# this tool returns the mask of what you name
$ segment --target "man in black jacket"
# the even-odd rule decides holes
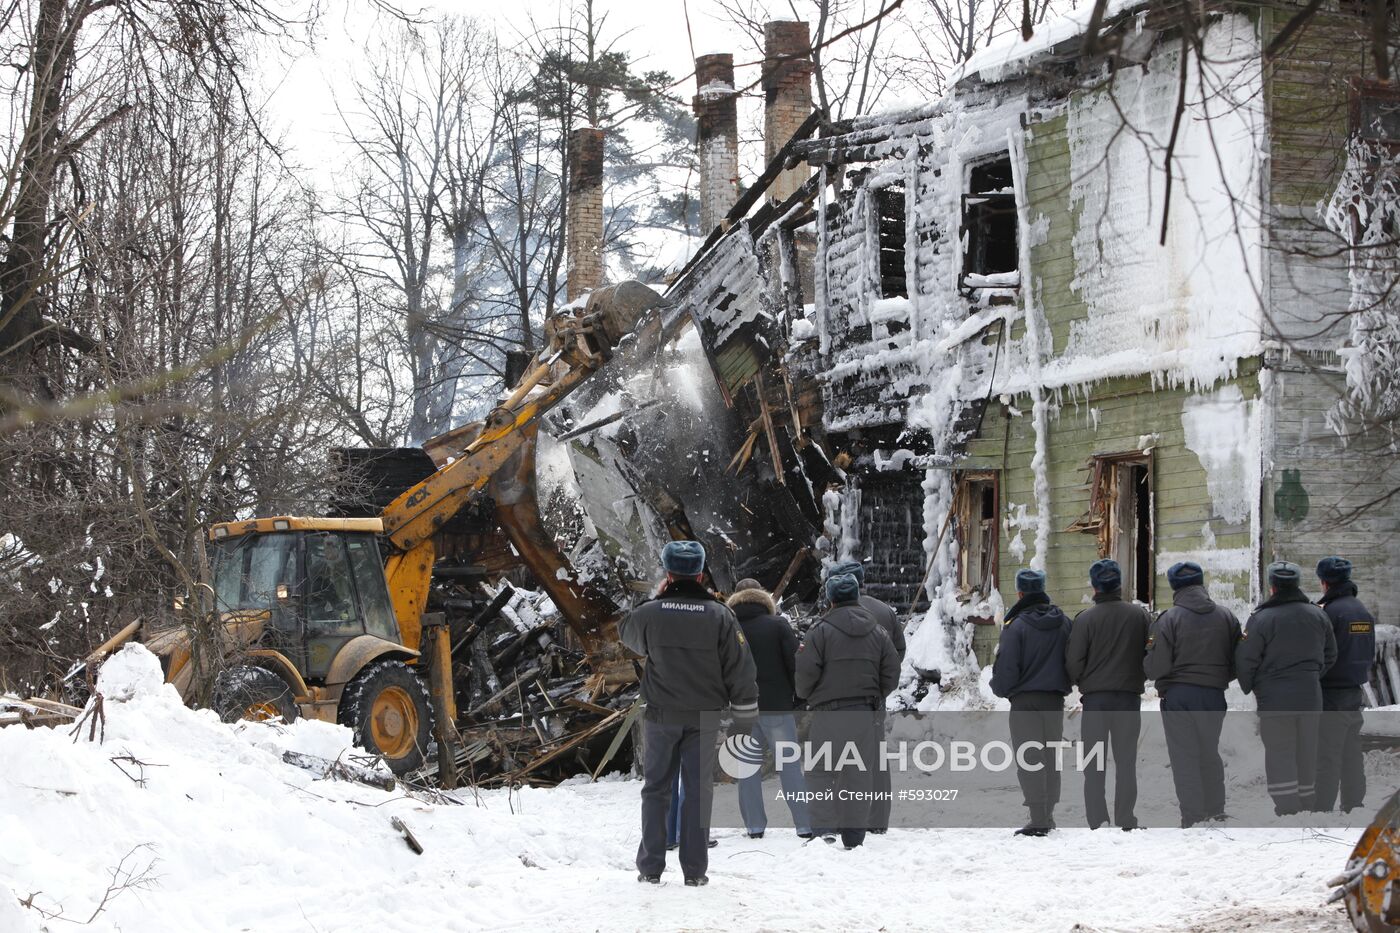
[[[1061,780],[1052,743],[1063,742],[1063,700],[1071,688],[1065,660],[1071,622],[1045,592],[1046,575],[1040,570],[1024,569],[1016,574],[1018,600],[1007,614],[994,661],[991,688],[995,695],[1011,700],[1010,731],[1017,762],[1018,779],[1031,820],[1015,834],[1040,838],[1054,829],[1053,810],[1059,800]]]
[[[1337,646],[1337,660],[1321,677],[1323,713],[1319,736],[1319,750],[1314,807],[1315,811],[1331,811],[1335,803],[1340,782],[1342,811],[1346,812],[1362,805],[1366,788],[1360,737],[1365,702],[1363,688],[1368,682],[1376,651],[1374,617],[1358,597],[1358,589],[1351,579],[1352,563],[1334,555],[1318,562],[1316,573],[1325,592],[1319,602],[1331,622]]]
[[[792,626],[779,614],[774,600],[756,580],[746,579],[739,582],[727,603],[738,619],[756,665],[759,707],[760,713],[752,735],[770,749],[780,742],[796,744],[797,740],[795,716],[795,677],[798,640]],[[799,836],[810,837],[812,833],[807,811],[806,786],[800,761],[776,764],[780,783]],[[762,838],[767,826],[761,771],[738,781],[740,811],[750,838]]]
[[[621,640],[627,648],[646,659],[640,691],[646,706],[643,734],[642,836],[636,860],[640,881],[658,884],[665,867],[667,811],[677,770],[685,789],[680,822],[680,862],[687,886],[707,884],[708,834],[712,805],[716,740],[721,712],[728,706],[742,729],[749,730],[758,713],[755,665],[739,625],[732,612],[702,584],[706,553],[697,541],[672,541],[664,548],[661,561],[667,577],[657,597],[630,611],[620,625]]]
[[[1236,652],[1236,671],[1242,691],[1256,695],[1260,734],[1264,745],[1266,777],[1277,815],[1287,815],[1310,809],[1314,805],[1318,722],[1322,704],[1320,676],[1334,664],[1338,653],[1332,625],[1325,612],[1313,604],[1300,590],[1301,570],[1297,565],[1280,560],[1267,567],[1271,596],[1252,613]]]
[[[894,609],[887,604],[865,592],[865,568],[863,562],[847,560],[838,563],[831,568],[830,575],[848,573],[854,576],[862,589],[859,603],[889,635],[901,666],[906,654],[907,646],[903,628]],[[870,808],[870,832],[883,835],[888,829],[893,798],[891,776],[883,760],[875,776],[876,797]],[[881,736],[885,734],[885,708],[882,703],[880,728]]]
[[[1153,680],[1161,699],[1163,725],[1183,829],[1208,819],[1223,820],[1225,799],[1224,769],[1218,746],[1227,708],[1224,691],[1234,676],[1234,652],[1241,633],[1239,622],[1231,611],[1213,602],[1205,590],[1203,569],[1195,562],[1181,562],[1170,566],[1166,575],[1173,592],[1174,606],[1161,614],[1150,630],[1144,666],[1145,675]]]
[[[825,583],[831,609],[810,630],[797,655],[796,692],[814,711],[808,741],[817,756],[826,755],[824,762],[809,775],[815,797],[812,808],[813,827],[830,843],[838,830],[847,849],[862,845],[869,825],[869,808],[875,788],[873,771],[881,761],[881,728],[884,699],[898,684],[899,660],[887,633],[859,603],[859,583],[852,574],[831,576]],[[845,753],[852,748],[856,754],[848,759]]]
[[[1079,687],[1083,703],[1081,742],[1089,749],[1098,748],[1084,777],[1086,818],[1091,830],[1109,822],[1105,793],[1105,775],[1110,743],[1115,770],[1114,823],[1124,830],[1138,828],[1134,812],[1137,795],[1136,760],[1141,723],[1141,698],[1145,680],[1143,661],[1151,620],[1145,609],[1122,598],[1120,565],[1112,559],[1101,559],[1089,567],[1094,605],[1078,614],[1071,628],[1065,663],[1071,682]]]

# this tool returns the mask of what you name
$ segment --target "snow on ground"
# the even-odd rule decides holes
[[[464,794],[465,806],[436,805],[354,784],[320,780],[279,760],[287,747],[333,758],[348,746],[348,732],[323,723],[223,725],[210,712],[186,710],[169,687],[151,682],[152,657],[137,645],[122,651],[107,690],[107,738],[100,744],[70,737],[68,729],[0,729],[0,932],[15,933],[74,927],[18,905],[18,898],[79,921],[89,918],[120,863],[137,875],[149,866],[150,885],[117,893],[89,928],[137,933],[172,931],[761,930],[1131,930],[1344,929],[1341,909],[1324,907],[1326,879],[1339,870],[1360,830],[1163,830],[1132,833],[1067,828],[1044,840],[1015,839],[1005,830],[894,830],[854,852],[800,841],[787,829],[750,841],[735,830],[716,830],[708,888],[686,889],[673,869],[660,887],[638,885],[632,863],[638,838],[638,783],[630,780],[578,781],[556,788]],[[414,856],[389,824],[395,815],[406,822],[426,848]],[[124,754],[146,765],[123,764],[144,786],[129,778],[111,759]]]

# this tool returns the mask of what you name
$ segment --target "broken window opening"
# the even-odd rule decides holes
[[[1351,80],[1350,99],[1350,131],[1354,138],[1391,147],[1400,146],[1400,90],[1386,83],[1355,78]]]
[[[1372,10],[1370,0],[1339,0],[1339,8],[1341,12],[1366,19],[1372,17]],[[1386,18],[1394,20],[1396,11],[1396,0],[1386,0],[1385,6]]]
[[[1088,512],[1066,530],[1095,534],[1098,539],[1099,557],[1110,557],[1119,563],[1122,573],[1122,589],[1124,597],[1151,606],[1155,579],[1154,560],[1153,497],[1151,455],[1140,451],[1126,453],[1098,455],[1091,462],[1090,503]]]
[[[877,226],[878,252],[878,271],[880,282],[880,294],[882,298],[908,297],[905,251],[907,234],[905,186],[900,182],[873,190],[874,213]]]
[[[997,474],[993,472],[961,472],[956,477],[954,531],[958,545],[958,581],[960,592],[973,598],[984,598],[995,588],[999,555],[999,492]]]
[[[969,170],[967,193],[963,197],[963,232],[965,239],[962,285],[963,289],[996,288],[1013,288],[1019,285],[1019,226],[1010,154],[1006,153],[989,160],[972,165]]]

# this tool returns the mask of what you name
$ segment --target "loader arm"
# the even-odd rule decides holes
[[[391,552],[386,563],[386,576],[405,645],[416,650],[421,640],[420,618],[426,604],[435,557],[434,534],[494,477],[532,437],[540,419],[605,364],[620,341],[632,332],[644,313],[662,303],[661,297],[649,287],[630,282],[595,291],[582,311],[560,315],[545,322],[546,348],[537,355],[525,378],[485,420],[478,435],[453,460],[399,496],[383,509],[382,517]]]

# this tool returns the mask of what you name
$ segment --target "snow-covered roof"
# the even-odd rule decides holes
[[[976,53],[953,72],[948,83],[951,88],[969,77],[978,77],[986,81],[996,81],[1022,70],[1035,58],[1048,52],[1056,46],[1081,34],[1087,29],[1095,4],[1092,0],[1085,0],[1062,16],[1036,26],[1030,40],[1023,40],[1018,30],[1003,35],[986,48]],[[1147,5],[1148,0],[1108,0],[1103,17],[1104,24],[1126,12]]]

